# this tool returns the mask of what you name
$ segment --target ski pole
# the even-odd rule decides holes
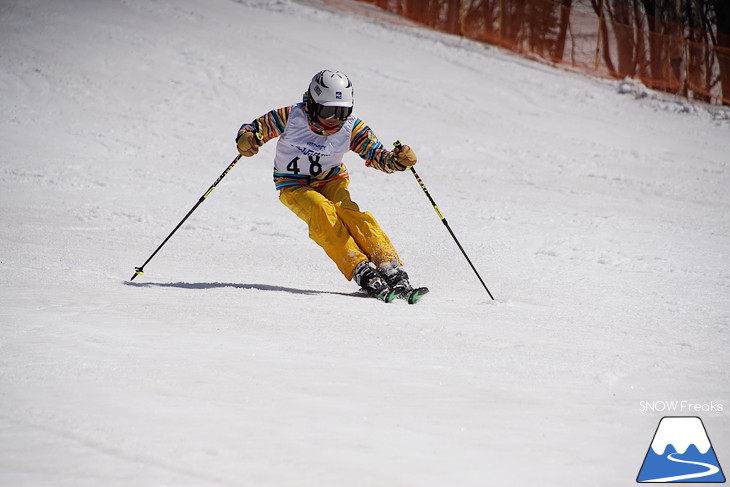
[[[449,225],[446,219],[431,196],[422,180],[412,165],[410,169],[422,189],[439,217],[454,240],[479,280],[491,299],[494,300],[494,298],[476,269],[452,230]],[[396,141],[393,146],[397,148],[402,145],[400,141]]]
[[[144,263],[141,267],[135,267],[135,273],[130,280],[134,280],[139,275],[144,274],[144,268],[167,242],[197,208],[209,195],[226,175],[240,159],[241,155],[240,153],[228,166],[225,170],[211,186],[202,196],[199,200],[166,238]]]

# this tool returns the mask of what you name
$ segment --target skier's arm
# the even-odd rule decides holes
[[[352,131],[350,149],[356,153],[365,160],[366,166],[375,168],[384,172],[389,173],[397,171],[403,171],[415,163],[415,155],[409,147],[408,149],[413,156],[408,158],[409,166],[401,164],[405,161],[402,157],[400,163],[398,157],[395,151],[388,151],[378,139],[370,128],[359,119],[357,119]]]
[[[258,146],[262,145],[272,139],[279,136],[283,132],[287,122],[291,107],[285,107],[278,109],[272,110],[251,122],[243,124],[240,128],[237,135],[236,140],[239,150],[242,154],[248,156],[253,155],[258,152]]]

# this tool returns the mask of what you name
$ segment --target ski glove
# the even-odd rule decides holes
[[[244,133],[237,139],[237,147],[240,154],[246,157],[250,157],[258,153],[259,148],[263,143],[261,136],[258,132],[253,132],[249,131]]]
[[[402,145],[398,144],[394,149],[394,161],[397,166],[403,168],[400,170],[405,170],[410,167],[415,165],[417,163],[417,159],[414,151],[407,145]]]

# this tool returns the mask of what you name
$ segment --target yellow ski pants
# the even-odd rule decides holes
[[[279,197],[280,201],[308,224],[310,238],[320,245],[348,280],[352,279],[356,266],[364,261],[370,261],[377,266],[399,260],[396,250],[373,216],[368,212],[361,212],[357,204],[352,201],[348,188],[349,179],[335,179],[319,187],[306,186],[292,187],[281,189]]]

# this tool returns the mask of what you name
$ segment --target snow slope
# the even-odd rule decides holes
[[[513,57],[498,50],[416,28],[379,23],[310,1],[153,0],[6,0],[0,4],[0,473],[3,486],[483,486],[619,486],[633,483],[662,412],[640,412],[640,401],[673,400],[724,404],[726,411],[700,412],[721,464],[730,464],[730,302],[730,157],[730,116],[661,97],[620,95],[617,83],[592,80]],[[491,302],[410,173],[387,175],[364,167],[354,153],[347,157],[355,200],[374,213],[398,247],[415,283],[430,285],[432,293],[416,306],[363,299],[307,237],[305,225],[279,203],[271,181],[272,143],[252,159],[241,160],[133,284],[127,280],[236,156],[233,138],[239,126],[270,109],[298,101],[313,73],[327,66],[347,72],[355,84],[357,112],[388,145],[398,138],[417,149],[420,175],[496,298]]]

